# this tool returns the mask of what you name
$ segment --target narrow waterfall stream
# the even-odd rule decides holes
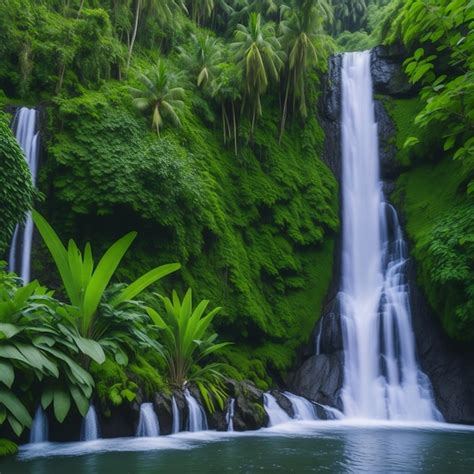
[[[312,420],[317,419],[315,408],[311,402],[303,397],[298,396],[293,394],[289,392],[283,392],[284,395],[289,399],[292,404],[293,409],[295,414],[294,419],[301,420]]]
[[[100,436],[100,432],[98,419],[96,411],[94,406],[91,404],[82,422],[81,431],[81,441],[90,441],[97,440]]]
[[[136,433],[136,437],[155,437],[159,436],[160,432],[159,422],[156,414],[153,407],[153,403],[142,403],[140,406],[140,412],[139,421]]]
[[[341,305],[344,349],[344,381],[342,396],[345,415],[352,417],[403,420],[443,420],[434,403],[430,381],[417,365],[415,345],[405,270],[407,259],[406,246],[396,212],[384,199],[379,173],[378,136],[374,113],[370,64],[370,52],[346,53],[343,58],[342,75],[342,181],[343,204],[342,281],[339,297]]]
[[[188,389],[185,389],[184,394],[187,403],[188,409],[188,416],[187,431],[193,432],[207,430],[208,426],[206,416],[204,410],[197,400],[192,395]]]
[[[40,404],[37,409],[34,416],[33,423],[31,428],[29,442],[32,443],[40,443],[48,441],[48,433],[49,431],[48,420],[45,413],[43,409]]]
[[[232,432],[234,431],[234,425],[235,405],[235,398],[231,398],[229,402],[227,411],[226,416],[227,427],[227,431]]]
[[[292,421],[290,417],[279,405],[276,400],[274,396],[269,393],[264,393],[264,407],[269,417],[269,421],[268,425],[269,427],[273,426],[290,421]]]
[[[39,133],[37,125],[38,112],[34,109],[23,107],[18,109],[12,124],[12,128],[17,140],[25,155],[32,177],[33,184],[35,184],[37,175],[39,155]],[[10,248],[9,257],[9,270],[18,274],[22,278],[24,285],[30,281],[31,263],[31,250],[33,234],[33,222],[30,212],[23,227],[19,225],[15,229]]]
[[[177,433],[180,431],[181,427],[180,418],[180,414],[176,400],[174,396],[172,396],[172,434]]]

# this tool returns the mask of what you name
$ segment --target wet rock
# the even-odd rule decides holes
[[[254,430],[268,425],[268,416],[263,407],[263,392],[255,387],[252,383],[244,381],[235,383],[234,388],[234,395],[236,400],[235,404],[234,427],[235,431]]]
[[[135,403],[132,404],[124,403],[117,407],[113,407],[105,416],[99,409],[97,412],[100,428],[100,435],[104,438],[127,437],[134,436],[136,432],[136,428],[138,423],[139,411],[139,405]]]
[[[400,51],[396,51],[385,46],[377,46],[372,50],[371,59],[371,70],[374,92],[376,93],[389,95],[397,97],[405,97],[412,96],[417,90],[408,81],[406,74],[404,73],[402,65],[404,58]]]
[[[153,405],[159,421],[160,427],[160,434],[170,434],[172,431],[173,418],[172,411],[171,395],[160,393],[155,393],[153,400]]]
[[[392,180],[399,176],[400,172],[402,171],[402,167],[397,158],[397,149],[395,143],[395,135],[396,131],[395,126],[391,118],[387,112],[382,101],[376,99],[374,109],[375,115],[375,119],[377,123],[379,143],[379,153],[380,173],[383,181]]]
[[[408,278],[411,283],[410,290],[412,305],[412,312],[413,326],[419,359],[422,368],[431,381],[437,405],[446,420],[451,423],[474,424],[474,353],[472,349],[461,347],[449,338],[444,331],[439,320],[430,307],[425,297],[419,288],[415,285],[416,275],[414,265],[409,265]]]
[[[278,404],[286,413],[290,418],[294,418],[295,414],[293,406],[291,402],[285,395],[280,392],[276,390],[272,390],[269,394],[273,395],[276,400]]]
[[[291,390],[296,394],[325,405],[336,407],[340,407],[340,390],[342,386],[343,378],[343,352],[338,352],[331,354],[326,354],[314,355],[306,360],[294,375],[291,384]]]

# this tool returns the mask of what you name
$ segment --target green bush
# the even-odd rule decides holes
[[[0,193],[0,256],[6,251],[10,244],[15,226],[23,221],[27,212],[31,209],[34,194],[34,190],[31,179],[31,175],[22,151],[19,146],[9,127],[6,115],[0,112],[0,183],[2,183]]]

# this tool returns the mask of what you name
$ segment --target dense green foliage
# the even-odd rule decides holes
[[[165,311],[160,313],[152,307],[147,307],[147,312],[154,324],[162,331],[161,336],[162,346],[159,350],[166,364],[168,382],[173,386],[181,389],[191,382],[197,385],[208,408],[211,413],[215,410],[213,400],[216,400],[220,408],[224,409],[227,393],[224,385],[226,368],[224,364],[217,362],[202,364],[211,354],[215,354],[230,344],[226,342],[215,343],[218,334],[214,333],[209,334],[209,329],[215,317],[221,308],[217,307],[205,314],[209,301],[204,299],[193,309],[192,292],[190,288],[181,301],[177,293],[173,290],[172,299],[165,297],[160,297]]]
[[[420,97],[409,100],[397,100],[388,106],[397,126],[398,159],[405,165],[411,164],[411,168],[399,179],[397,197],[407,216],[407,231],[414,244],[413,252],[418,264],[420,282],[434,308],[442,319],[443,325],[450,336],[466,342],[474,340],[474,270],[472,237],[474,232],[474,141],[473,137],[474,121],[474,48],[473,35],[468,33],[474,26],[474,3],[468,0],[446,1],[431,1],[412,0],[405,2],[391,28],[387,41],[399,44],[406,49],[408,58],[405,62],[405,69],[411,83],[421,85]]]
[[[0,196],[0,256],[6,251],[10,243],[16,225],[24,221],[26,212],[31,209],[34,193],[29,170],[23,153],[9,128],[6,114],[0,113],[0,181],[1,185]]]
[[[2,457],[16,454],[18,451],[18,446],[13,442],[9,440],[5,439],[0,439],[0,457]]]

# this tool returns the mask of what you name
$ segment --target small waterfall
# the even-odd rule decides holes
[[[226,414],[227,430],[227,431],[232,432],[234,431],[234,423],[233,421],[235,413],[235,399],[231,398],[228,405],[228,409]]]
[[[188,389],[185,389],[184,394],[188,407],[188,417],[187,430],[193,432],[207,430],[208,426],[206,417],[205,413],[203,409],[196,399],[192,396]]]
[[[37,120],[38,112],[34,109],[23,107],[17,110],[12,126],[14,132],[17,140],[25,155],[32,177],[33,184],[36,184],[39,156],[39,133],[37,130]],[[31,259],[31,252],[33,233],[33,224],[31,213],[29,213],[24,226],[17,226],[14,232],[9,254],[9,270],[18,274],[22,278],[24,285],[30,281]]]
[[[264,407],[269,417],[269,422],[268,426],[273,426],[290,421],[292,420],[287,413],[280,407],[276,400],[274,396],[269,393],[264,393]]]
[[[152,403],[142,403],[140,406],[140,414],[139,421],[136,433],[136,437],[157,437],[160,433],[159,422]]]
[[[406,246],[395,210],[384,201],[379,174],[378,135],[374,112],[370,66],[370,52],[346,53],[343,58],[342,77],[342,181],[343,204],[342,279],[340,295],[344,350],[344,381],[342,396],[345,415],[355,417],[402,420],[427,420],[442,419],[433,399],[430,381],[417,365],[408,289],[405,270],[407,258]]]
[[[314,406],[310,401],[302,397],[293,394],[289,392],[283,392],[284,395],[289,399],[292,404],[293,409],[295,414],[294,418],[300,420],[312,420],[317,419]]]
[[[319,324],[319,328],[315,341],[315,355],[320,355],[321,353],[321,338],[323,327],[323,321],[321,320]]]
[[[41,406],[38,406],[34,417],[29,440],[30,443],[39,443],[48,441],[48,420],[44,411]]]
[[[90,441],[97,440],[100,436],[100,432],[98,419],[96,411],[94,406],[91,404],[82,422],[81,431],[81,441]]]
[[[172,400],[172,415],[173,419],[172,424],[172,433],[178,433],[180,430],[181,423],[180,422],[180,414],[175,397],[173,395]]]

